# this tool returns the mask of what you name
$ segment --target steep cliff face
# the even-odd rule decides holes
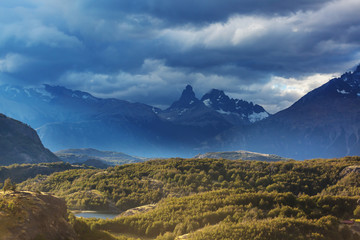
[[[79,240],[72,226],[68,221],[68,217],[67,208],[64,201],[49,195],[45,195],[40,193],[23,192],[9,193],[11,192],[4,193],[0,192],[0,240],[38,240],[42,239],[51,240]]]
[[[24,124],[16,120],[10,118],[0,113],[0,165],[8,165],[16,163],[31,163],[50,162],[59,161],[57,157],[47,149],[43,145],[40,140],[35,130]]]

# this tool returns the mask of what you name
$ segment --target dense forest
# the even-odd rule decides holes
[[[78,166],[80,165],[71,165],[70,163],[58,162],[53,162],[51,163],[26,164],[15,164],[8,166],[0,166],[0,184],[6,180],[4,179],[10,178],[14,182],[18,183],[34,177],[40,174],[43,175],[49,175],[55,172],[61,172],[66,170],[75,169],[79,169],[92,168],[84,165]]]
[[[303,161],[290,161],[270,162],[215,159],[174,159],[156,160],[101,169],[73,169],[47,175],[39,175],[18,185],[18,189],[46,192],[65,199],[69,208],[74,209],[125,211],[132,208],[148,204],[156,204],[155,208],[135,215],[121,214],[113,220],[81,219],[71,218],[79,234],[85,239],[95,239],[91,232],[109,232],[108,239],[187,239],[330,239],[343,240],[359,239],[357,223],[349,226],[340,222],[344,220],[360,218],[360,208],[357,203],[360,196],[360,157],[346,157],[339,159],[319,159]]]

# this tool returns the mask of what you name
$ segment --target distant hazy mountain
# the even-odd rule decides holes
[[[340,77],[331,80],[327,83],[307,94],[290,107],[271,116],[265,120],[255,124],[246,129],[232,129],[221,134],[221,139],[227,139],[221,142],[215,141],[224,147],[232,149],[238,148],[254,151],[272,153],[297,159],[301,159],[323,157],[339,157],[347,155],[360,155],[360,66],[353,73],[349,72],[344,74]]]
[[[283,158],[279,156],[271,154],[265,154],[253,152],[245,151],[233,151],[229,152],[211,152],[203,154],[199,154],[194,157],[197,158],[204,159],[202,158],[218,159],[239,160],[239,159],[244,160],[268,161],[281,161],[290,160],[287,158]]]
[[[16,120],[10,118],[0,113],[0,165],[8,165],[16,163],[31,163],[50,162],[54,162],[59,160],[56,156],[43,146],[35,130],[24,124]]]
[[[45,85],[38,88],[25,88],[8,85],[2,85],[0,89],[0,111],[12,117],[20,120],[35,128],[44,144],[53,151],[71,148],[93,148],[120,151],[124,151],[133,155],[153,157],[168,156],[191,156],[201,148],[209,148],[207,141],[224,131],[238,125],[246,125],[269,115],[260,106],[240,100],[229,99],[224,93],[218,90],[213,90],[209,99],[205,98],[201,101],[196,98],[191,86],[187,86],[179,100],[173,103],[170,108],[163,111],[157,108],[141,103],[133,103],[116,99],[105,99],[97,98],[85,92],[71,90],[63,87]],[[226,101],[214,99],[214,91],[219,91]],[[240,111],[245,105],[244,112]]]
[[[54,153],[63,161],[71,163],[86,164],[90,166],[94,166],[95,162],[97,165],[97,162],[91,160],[99,160],[104,163],[108,165],[118,165],[130,163],[142,162],[146,160],[146,158],[136,157],[125,154],[120,152],[106,151],[102,151],[90,148],[83,149],[68,149],[59,151]]]
[[[172,146],[177,145],[171,140],[172,136],[170,130],[174,129],[173,124],[165,122],[158,117],[156,113],[159,109],[140,103],[132,103],[116,99],[101,99],[84,92],[67,89],[63,87],[45,85],[40,88],[24,88],[6,85],[0,88],[0,111],[3,111],[13,117],[21,120],[36,128],[41,139],[47,147],[54,151],[69,148],[81,148],[92,147],[101,149],[128,150],[128,152],[137,153],[141,155],[151,154],[156,155],[164,154],[168,148],[170,154]]]

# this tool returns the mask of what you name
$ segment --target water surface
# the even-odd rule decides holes
[[[112,219],[119,215],[118,213],[109,212],[93,211],[74,211],[74,215],[77,217],[92,218],[108,219]]]

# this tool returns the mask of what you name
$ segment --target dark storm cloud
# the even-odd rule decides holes
[[[116,16],[118,14],[119,10],[124,13],[143,14],[147,14],[164,20],[169,23],[177,25],[187,23],[198,23],[224,21],[230,16],[236,14],[243,14],[282,15],[292,13],[290,12],[305,11],[311,9],[317,9],[330,0],[302,0],[294,1],[272,0],[225,0],[221,1],[217,0],[184,0],[180,1],[158,0],[126,0],[122,1],[111,0],[111,1],[102,2],[92,1],[83,5],[90,9],[101,9],[103,14],[109,14],[109,11],[113,12],[112,16]]]
[[[321,70],[327,72],[324,68],[330,68],[340,62],[356,60],[359,49],[359,41],[355,36],[360,23],[360,17],[357,13],[360,3],[353,1],[341,1],[330,4],[319,11],[305,13],[301,12],[287,16],[277,17],[268,17],[240,16],[231,18],[227,22],[211,24],[204,27],[170,29],[165,35],[179,44],[177,49],[182,49],[176,54],[169,54],[168,58],[175,64],[181,64],[189,66],[218,65],[229,63],[263,71],[271,72],[277,74],[290,74],[312,73]],[[185,57],[178,58],[182,53]],[[191,53],[195,56],[191,59]]]
[[[226,0],[195,0],[172,1],[164,0],[84,1],[56,0],[52,1],[42,0],[13,1],[3,0],[0,5],[0,81],[4,81],[30,85],[43,83],[58,84],[90,92],[100,97],[115,97],[162,106],[169,105],[181,91],[186,84],[192,84],[199,97],[212,88],[220,88],[233,96],[263,104],[273,112],[289,105],[303,94],[325,82],[330,77],[349,69],[360,62],[360,17],[358,13],[360,6],[359,0],[316,1],[304,0],[295,1],[273,0]]]

